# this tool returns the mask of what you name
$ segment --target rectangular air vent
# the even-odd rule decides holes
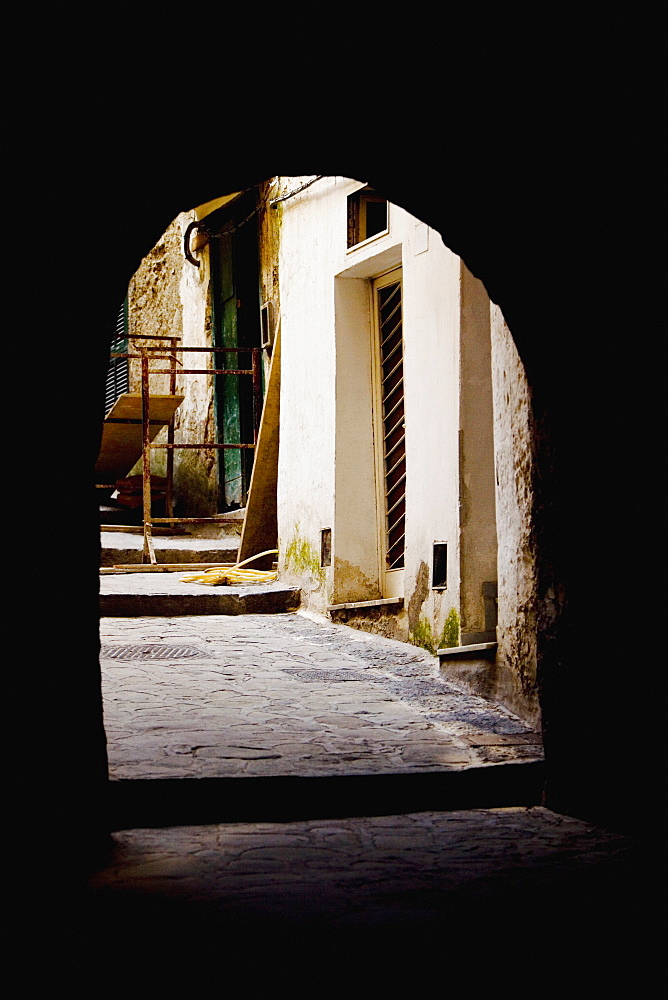
[[[447,542],[435,542],[433,546],[432,581],[432,589],[447,589]]]
[[[269,300],[261,306],[261,345],[264,350],[273,347],[275,336],[276,312],[275,304],[273,300]]]

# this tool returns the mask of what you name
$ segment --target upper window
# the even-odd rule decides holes
[[[386,199],[369,187],[365,187],[348,196],[347,203],[347,245],[349,249],[387,231],[388,227],[388,204]]]

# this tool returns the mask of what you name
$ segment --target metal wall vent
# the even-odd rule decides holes
[[[101,656],[111,659],[123,661],[138,660],[172,660],[188,658],[209,658],[209,654],[198,647],[185,645],[138,644],[140,645],[107,645],[101,647]]]

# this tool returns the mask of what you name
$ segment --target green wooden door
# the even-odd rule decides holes
[[[238,347],[237,298],[235,284],[233,235],[224,235],[217,241],[219,274],[218,319],[216,334],[216,346]],[[218,439],[225,443],[241,443],[239,400],[239,375],[216,376],[216,400],[218,431]],[[241,449],[225,449],[220,452],[219,467],[221,498],[225,509],[242,506],[243,502]],[[239,367],[236,352],[217,355],[216,368],[235,369]]]
[[[227,215],[212,242],[213,320],[214,345],[219,347],[252,348],[260,346],[259,286],[258,265],[257,220],[255,216],[242,225],[249,211],[247,199],[241,199],[232,216]],[[215,398],[218,441],[229,444],[253,443],[254,434],[252,378],[247,375],[215,375]],[[220,509],[229,510],[244,506],[249,488],[254,455],[253,449],[221,449],[219,456]],[[216,368],[250,370],[252,363],[251,352],[233,352],[217,354]]]

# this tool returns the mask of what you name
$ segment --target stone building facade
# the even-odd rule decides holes
[[[179,215],[133,277],[129,290],[130,332],[144,336],[168,330],[190,347],[220,343],[262,346],[265,376],[277,335],[281,338],[280,436],[277,492],[279,571],[281,578],[301,586],[304,606],[361,628],[437,649],[499,642],[494,660],[485,662],[482,689],[533,721],[537,719],[535,627],[535,556],[531,517],[533,467],[530,404],[523,368],[500,309],[491,303],[484,288],[435,231],[360,181],[338,177],[276,177],[253,189]],[[182,515],[219,513],[245,503],[251,475],[219,452],[183,451],[175,457],[175,496]],[[182,376],[177,388],[187,396],[177,414],[176,440],[221,440],[231,413],[227,388],[211,376]],[[229,485],[241,473],[241,493]]]

